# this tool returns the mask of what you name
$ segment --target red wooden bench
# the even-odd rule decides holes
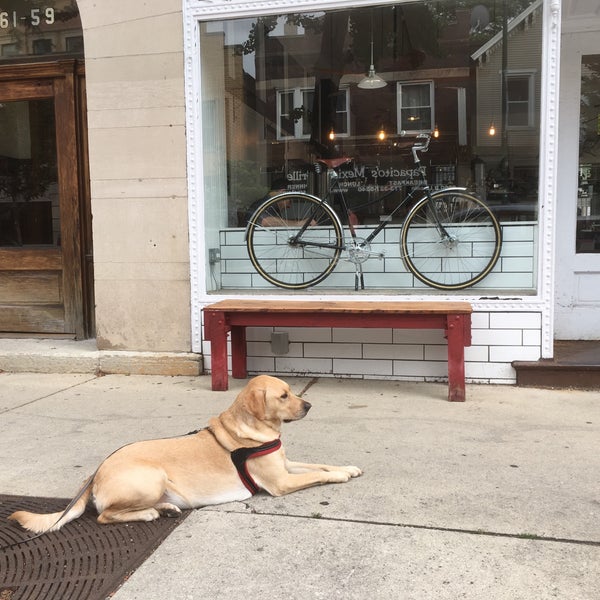
[[[464,347],[471,345],[471,305],[466,302],[398,302],[306,301],[235,300],[219,301],[203,308],[205,339],[211,343],[211,373],[213,390],[228,390],[227,335],[231,331],[232,374],[233,378],[247,378],[245,327],[325,327],[407,329],[443,329],[448,342],[448,379],[449,387],[448,400],[453,401],[465,401]]]

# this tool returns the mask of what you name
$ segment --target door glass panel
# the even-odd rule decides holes
[[[600,54],[582,56],[580,123],[579,181],[578,188],[576,253],[600,253]]]
[[[53,99],[26,101],[0,102],[0,246],[60,246],[60,224],[54,106]]]

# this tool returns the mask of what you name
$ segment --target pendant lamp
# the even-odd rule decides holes
[[[365,77],[358,83],[358,87],[362,89],[376,89],[384,87],[387,85],[387,82],[377,75],[374,68],[373,51],[374,42],[373,41],[373,20],[371,14],[371,40],[370,44],[371,48],[371,57],[368,75]]]
[[[373,63],[373,41],[371,41],[371,63],[369,69],[368,75],[361,80],[358,84],[358,87],[362,89],[376,89],[384,87],[387,85],[387,82],[377,75]]]

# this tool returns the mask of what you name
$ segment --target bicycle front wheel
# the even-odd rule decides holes
[[[249,220],[246,233],[247,250],[251,261],[258,273],[271,284],[286,289],[304,289],[323,281],[336,266],[343,247],[343,237],[341,224],[333,209],[319,198],[307,194],[288,192],[272,197],[260,206]]]
[[[490,273],[499,258],[502,242],[501,228],[495,216],[483,201],[462,191],[443,190],[421,200],[410,211],[403,226],[401,237],[401,253],[407,268],[422,282],[434,288],[445,290],[455,290],[467,288],[479,282]]]

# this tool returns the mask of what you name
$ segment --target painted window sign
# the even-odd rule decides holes
[[[46,7],[44,8],[32,8],[24,14],[16,10],[0,12],[0,29],[16,28],[20,25],[28,25],[32,27],[36,27],[42,24],[47,25],[53,25],[55,22],[55,9],[52,7]]]
[[[0,4],[0,63],[17,62],[25,58],[34,57],[38,60],[48,60],[60,55],[73,56],[83,56],[83,39],[80,18],[76,3],[71,0],[48,0],[41,2],[37,0],[2,0]]]

